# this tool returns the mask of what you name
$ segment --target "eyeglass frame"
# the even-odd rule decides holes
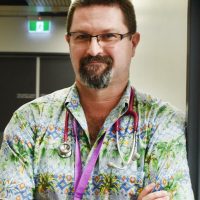
[[[112,41],[116,42],[120,41],[126,37],[128,37],[130,35],[134,35],[134,33],[130,32],[128,32],[124,34],[117,33],[113,33],[107,32],[109,33],[104,33],[96,35],[92,35],[87,33],[77,32],[70,32],[66,33],[66,36],[71,37],[69,36],[73,36],[71,35],[75,33],[80,33],[80,34],[89,36],[88,40],[82,41],[83,42],[91,42],[92,38],[95,37],[96,37],[97,41],[97,42],[101,47],[105,45],[101,45],[99,42],[103,41],[100,39],[99,40],[99,36],[108,35],[108,34],[112,34],[120,36],[119,40],[114,40]]]

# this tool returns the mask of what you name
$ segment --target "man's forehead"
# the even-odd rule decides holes
[[[116,4],[112,4],[114,5],[93,5],[85,6],[77,7],[75,10],[74,14],[77,13],[79,14],[80,12],[84,12],[89,14],[90,13],[99,11],[100,12],[107,10],[105,11],[110,12],[117,12],[115,13],[119,12],[120,14],[121,10],[120,7]],[[102,17],[103,17],[104,14],[107,14],[105,13],[101,13]]]
[[[93,6],[88,6],[76,8],[72,21],[72,26],[71,28],[79,26],[80,27],[85,27],[85,26],[89,28],[89,26],[93,27],[102,26],[105,28],[103,29],[113,29],[113,25],[117,26],[124,25],[125,27],[124,21],[124,17],[122,12],[119,6],[115,5],[111,6],[103,5],[91,5]]]

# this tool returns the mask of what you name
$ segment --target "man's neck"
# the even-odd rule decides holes
[[[76,84],[78,91],[80,99],[81,104],[89,104],[87,103],[102,105],[100,104],[105,104],[105,103],[109,105],[120,99],[128,83],[127,81],[123,83],[121,82],[117,85],[112,85],[102,89],[96,89],[90,88],[84,85],[77,81]],[[85,105],[81,105],[83,106]]]
[[[112,110],[118,103],[127,85],[127,82],[121,83],[118,85],[113,86],[111,85],[104,89],[92,89],[78,82],[76,82],[76,86],[77,86],[80,98],[80,101],[84,111],[86,118],[90,135],[91,144],[92,143],[96,142],[95,141],[99,131],[103,125],[106,118]]]

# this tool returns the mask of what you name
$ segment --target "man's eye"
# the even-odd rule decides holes
[[[102,34],[101,37],[102,40],[109,40],[116,39],[117,38],[116,34],[110,33],[106,33],[108,34]]]
[[[78,40],[90,40],[90,35],[84,34],[80,34],[76,36],[75,39]]]

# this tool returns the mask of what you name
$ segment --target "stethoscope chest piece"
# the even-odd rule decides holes
[[[59,147],[58,151],[59,149],[59,153],[60,157],[65,158],[70,157],[72,152],[71,150],[71,146],[70,146],[69,142],[63,142]]]

